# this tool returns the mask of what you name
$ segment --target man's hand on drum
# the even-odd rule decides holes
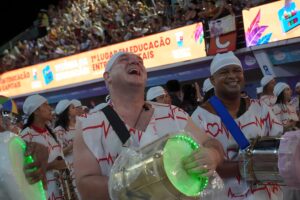
[[[48,159],[49,155],[47,147],[41,144],[33,142],[29,142],[28,144],[27,142],[27,148],[25,153],[25,157],[30,155],[34,158],[34,162],[25,166],[24,169],[25,174],[30,184],[33,184],[41,180],[42,180],[44,188],[47,189],[46,169],[48,164]]]
[[[214,150],[216,149],[210,148],[200,147],[200,148],[196,150],[189,156],[183,160],[183,166],[187,172],[187,173],[191,174],[195,174],[208,176],[212,176],[218,165],[220,161],[219,156],[220,158],[218,151]]]

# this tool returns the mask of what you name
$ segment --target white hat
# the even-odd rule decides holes
[[[281,82],[280,82],[276,84],[273,91],[274,95],[278,97],[282,92],[284,89],[289,88],[289,85],[285,83]]]
[[[300,82],[297,82],[295,86],[295,88],[300,87]]]
[[[29,116],[44,103],[47,102],[47,99],[40,95],[36,94],[34,95],[30,95],[32,96],[27,97],[23,105],[23,112],[28,116]]]
[[[106,102],[105,103],[101,103],[99,104],[89,111],[89,113],[93,113],[98,111],[102,109],[103,108],[109,104]]]
[[[256,93],[259,94],[261,94],[263,91],[263,87],[257,87],[256,89]]]
[[[202,91],[205,93],[214,88],[214,87],[211,82],[210,79],[211,78],[207,78],[206,80],[205,78],[205,82],[204,80]]]
[[[163,87],[159,86],[154,87],[150,88],[147,92],[146,99],[148,101],[155,99],[155,98],[166,94],[166,92]]]
[[[265,76],[261,79],[261,83],[260,81],[262,87],[265,87],[268,83],[274,79],[274,76],[271,75],[267,75]]]
[[[111,57],[107,63],[105,68],[105,72],[106,72],[110,71],[115,61],[121,56],[127,53],[125,52],[118,52],[116,53]]]
[[[225,67],[230,65],[234,65],[238,66],[242,68],[242,65],[240,60],[236,57],[232,51],[229,51],[229,52],[221,54],[218,54],[214,57],[212,62],[210,66],[210,71],[211,75],[212,75],[219,70]]]
[[[55,111],[56,114],[59,115],[65,111],[71,104],[71,101],[70,101],[66,99],[60,101],[59,102],[56,106]]]
[[[75,105],[74,106],[74,107],[78,107],[82,106],[81,101],[77,100],[78,99],[73,99],[72,101],[71,99],[71,104]]]

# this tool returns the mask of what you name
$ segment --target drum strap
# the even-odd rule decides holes
[[[209,99],[210,104],[213,106],[213,107],[218,115],[221,119],[223,123],[229,131],[242,150],[244,150],[251,146],[248,140],[243,133],[240,128],[234,120],[218,97],[214,96]]]
[[[122,121],[118,115],[110,105],[108,105],[101,109],[110,123],[116,134],[117,134],[123,145],[126,143],[130,136],[130,134],[126,126],[123,121]]]

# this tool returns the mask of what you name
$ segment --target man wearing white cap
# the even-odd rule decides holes
[[[189,172],[201,173],[199,170],[206,169],[209,176],[211,175],[218,164],[222,162],[223,154],[220,144],[215,139],[210,139],[199,129],[195,126],[187,114],[183,110],[171,105],[158,104],[154,102],[145,102],[144,97],[144,93],[147,77],[147,73],[142,59],[136,54],[120,52],[113,55],[111,59],[107,63],[104,74],[104,78],[108,88],[111,99],[110,104],[115,112],[119,115],[131,135],[125,143],[126,146],[140,148],[164,136],[169,133],[184,130],[188,131],[203,147],[200,151],[196,151],[194,156],[188,157],[183,167]],[[83,199],[100,199],[104,200],[109,199],[108,186],[108,177],[114,161],[120,153],[123,145],[120,139],[102,112],[97,112],[87,116],[87,119],[82,121],[83,134],[75,138],[74,149],[74,162],[77,185]]]
[[[241,62],[232,52],[222,54],[218,54],[214,57],[210,67],[211,76],[210,79],[214,87],[215,92],[215,96],[224,106],[230,115],[239,126],[242,132],[248,140],[258,136],[277,135],[281,134],[283,129],[279,122],[276,123],[277,119],[268,106],[260,103],[259,100],[250,100],[250,102],[241,97],[241,92],[245,82],[244,77],[244,73]],[[225,190],[223,196],[218,199],[257,200],[282,199],[282,195],[278,186],[269,185],[261,186],[256,186],[249,184],[240,177],[237,156],[238,158],[239,146],[227,128],[225,127],[223,122],[212,105],[211,99],[196,109],[192,116],[195,123],[206,132],[209,136],[217,139],[222,143],[225,153],[225,160],[217,171],[224,181],[225,185]],[[259,124],[258,121],[264,123]]]
[[[296,124],[299,120],[296,109],[290,102],[292,94],[292,91],[289,85],[285,83],[281,82],[280,82],[275,85],[274,90],[274,94],[277,98],[277,100],[275,104],[272,109],[274,113],[277,117],[282,123],[286,131],[296,128]]]
[[[159,103],[167,104],[171,104],[171,99],[167,92],[164,88],[160,86],[155,86],[157,87],[151,87],[147,92],[146,99],[147,101],[151,101]]]
[[[32,142],[36,142],[41,144],[47,147],[49,154],[47,170],[46,176],[47,180],[47,199],[63,199],[63,194],[59,191],[61,191],[60,185],[61,186],[60,180],[56,177],[55,173],[58,173],[58,170],[67,168],[63,159],[63,154],[62,149],[55,135],[47,125],[52,119],[51,107],[48,103],[47,99],[37,94],[27,97],[23,105],[23,111],[28,117],[27,123],[24,125],[24,129],[21,131],[20,135],[25,141]]]
[[[260,84],[261,82],[261,86],[263,89],[263,91],[261,95],[260,100],[264,102],[267,105],[271,107],[275,104],[276,100],[276,96],[274,96],[273,91],[274,87],[276,83],[275,77],[271,75],[267,75],[262,78]]]

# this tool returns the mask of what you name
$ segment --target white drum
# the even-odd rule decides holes
[[[289,132],[286,132],[283,136],[279,137],[265,137],[257,138],[251,141],[251,147],[246,151],[240,152],[239,157],[239,162],[240,172],[243,178],[248,181],[258,183],[268,183],[270,182],[286,186],[300,188],[300,170],[298,170],[300,163],[300,131],[293,131]]]
[[[185,157],[191,154],[195,149],[202,148],[190,137],[186,133],[182,132],[175,135],[168,135],[155,141],[140,149],[136,150],[125,148],[116,160],[112,168],[109,180],[109,190],[111,199],[116,200],[169,200],[204,199],[201,197],[212,197],[212,193],[217,193],[223,190],[223,183],[217,174],[209,179],[208,177],[194,174],[188,174],[184,169],[181,161]]]
[[[0,150],[1,154],[0,159],[0,199],[11,200],[46,200],[46,195],[43,186],[42,182],[40,181],[32,185],[28,183],[23,170],[24,164],[28,164],[33,162],[33,158],[30,156],[25,157],[24,155],[26,147],[26,143],[19,137],[13,133],[9,132],[0,132]]]

